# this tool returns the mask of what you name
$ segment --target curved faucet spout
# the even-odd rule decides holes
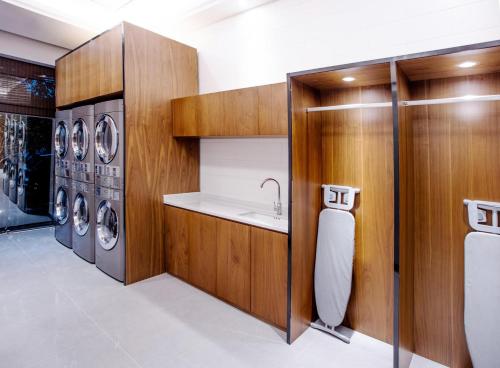
[[[274,210],[275,210],[277,215],[280,216],[282,215],[282,206],[281,202],[280,185],[278,181],[276,179],[272,178],[267,178],[260,184],[261,189],[263,189],[265,183],[269,181],[272,181],[276,183],[278,190],[278,201],[274,203]]]

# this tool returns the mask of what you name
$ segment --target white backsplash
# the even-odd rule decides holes
[[[200,176],[201,192],[269,205],[272,210],[273,201],[277,199],[277,186],[273,183],[267,183],[262,190],[259,185],[266,177],[272,177],[279,181],[281,188],[281,198],[283,207],[287,207],[288,203],[288,138],[212,138],[200,140]]]

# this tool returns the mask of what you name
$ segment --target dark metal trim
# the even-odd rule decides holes
[[[393,60],[392,56],[387,58],[375,59],[366,61],[356,62],[332,66],[313,69],[295,72],[287,73],[287,77],[297,77],[305,75],[327,72],[352,68],[357,67],[367,66],[375,64],[389,63]]]
[[[392,105],[393,125],[393,162],[394,202],[393,213],[394,219],[393,248],[394,252],[393,299],[393,368],[399,368],[399,276],[400,224],[400,189],[399,185],[400,181],[399,146],[399,115],[397,73],[397,69],[396,60],[390,62],[391,82]]]
[[[50,227],[55,225],[55,221],[51,220],[53,221],[47,221],[36,223],[28,224],[13,226],[5,228],[0,228],[0,234],[2,234],[12,232],[18,232],[22,231],[35,229],[40,228]]]
[[[287,74],[287,93],[288,127],[288,177],[289,175],[288,186],[288,238],[287,245],[288,243],[287,276],[287,315],[286,338],[287,343],[291,345],[291,323],[292,281],[292,194],[293,188],[292,183],[293,179],[292,172],[292,118],[292,107],[291,84],[291,76]]]

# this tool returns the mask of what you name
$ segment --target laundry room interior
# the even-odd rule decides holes
[[[500,365],[500,161],[500,4],[498,0],[379,1],[275,0],[194,0],[165,2],[152,0],[0,0],[0,356],[0,367],[136,367],[267,367],[494,368]]]

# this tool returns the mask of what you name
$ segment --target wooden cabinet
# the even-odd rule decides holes
[[[180,137],[207,136],[251,136],[268,135],[272,136],[287,135],[288,129],[288,123],[286,83],[275,84],[188,97],[177,99],[172,101],[174,136]]]
[[[217,296],[233,304],[246,311],[250,311],[250,227],[238,223],[218,219],[217,224]]]
[[[287,308],[286,304],[287,296],[287,273],[288,251],[288,235],[254,227],[252,227],[251,232],[251,313],[271,323],[286,329]]]
[[[122,24],[93,39],[56,61],[56,106],[61,107],[103,96],[113,95],[123,91],[123,64],[122,41]]]
[[[174,207],[166,206],[167,246],[167,271],[193,285],[210,293],[215,296],[276,326],[285,329],[287,324],[288,235]]]

